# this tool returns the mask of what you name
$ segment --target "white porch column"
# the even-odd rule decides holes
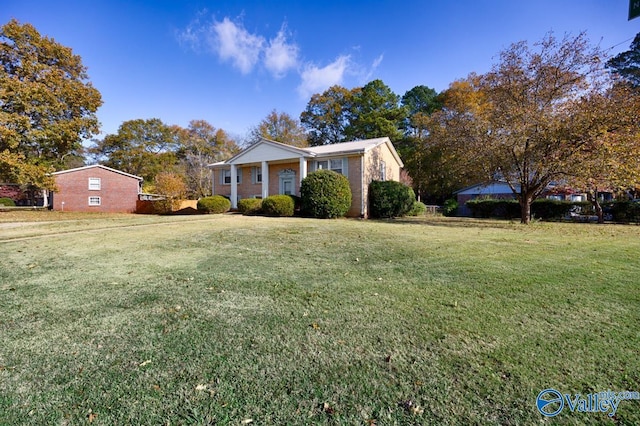
[[[262,193],[261,195],[263,199],[269,196],[269,167],[267,161],[262,161],[261,165],[262,183]]]
[[[235,209],[236,207],[237,209],[237,167],[235,164],[231,164],[230,175],[231,183],[230,181],[231,187],[231,192],[230,196],[231,200],[231,207]]]
[[[300,183],[307,175],[307,162],[305,157],[300,157]]]

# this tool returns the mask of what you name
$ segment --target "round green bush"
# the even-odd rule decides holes
[[[238,211],[243,214],[248,215],[254,215],[260,213],[262,204],[262,199],[256,198],[246,198],[238,200]]]
[[[372,181],[369,187],[369,197],[370,213],[373,218],[381,218],[400,217],[406,215],[411,209],[415,201],[415,195],[413,189],[406,185],[396,181]]]
[[[282,217],[286,217],[293,216],[294,212],[294,202],[293,198],[288,195],[272,195],[274,196],[269,196],[262,200],[262,211],[265,215],[269,216]]]
[[[448,217],[452,217],[456,215],[459,206],[457,200],[453,199],[448,199],[444,202],[443,209],[443,215]]]
[[[15,207],[15,203],[11,198],[3,197],[1,198],[0,199],[0,205],[10,207]]]
[[[423,203],[419,201],[415,201],[412,207],[407,214],[409,216],[424,216],[426,213],[426,205]]]
[[[348,179],[343,175],[330,170],[323,169],[310,173],[302,180],[301,187],[301,209],[304,215],[306,215],[317,218],[335,218],[345,216],[351,206],[352,196]]]
[[[231,206],[230,200],[220,195],[216,195],[208,197],[204,197],[198,200],[197,206],[197,210],[207,213],[218,214],[224,213],[230,210]]]

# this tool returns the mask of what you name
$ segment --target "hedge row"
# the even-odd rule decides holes
[[[492,217],[511,219],[521,217],[521,208],[518,200],[494,199],[475,199],[466,202],[466,206],[470,209],[473,217],[487,218]],[[532,202],[531,209],[531,213],[533,217],[545,220],[561,218],[569,213],[576,204],[571,202],[548,199],[539,199]]]

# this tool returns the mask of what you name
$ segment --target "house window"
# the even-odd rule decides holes
[[[89,178],[88,181],[88,189],[91,190],[100,190],[101,188],[101,179],[99,178]]]
[[[385,181],[386,179],[386,163],[383,161],[381,161],[380,164],[380,179],[381,181]]]
[[[252,179],[252,183],[255,184],[262,183],[262,172],[261,167],[254,167],[251,169]]]
[[[101,204],[101,197],[97,196],[92,196],[88,198],[88,205],[91,206],[100,206]]]
[[[321,160],[315,162],[315,170],[324,170],[328,169],[340,174],[347,175],[346,167],[347,159],[345,158],[339,158],[337,159]]]
[[[229,170],[222,170],[221,173],[221,183],[225,185],[229,185],[231,182],[231,171]],[[236,174],[236,179],[238,184],[241,183],[241,169],[237,169]]]

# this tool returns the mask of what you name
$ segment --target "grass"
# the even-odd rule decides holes
[[[570,394],[640,389],[640,286],[640,226],[541,223],[524,226],[508,222],[439,218],[381,221],[285,219],[228,215],[168,217],[125,215],[79,215],[44,212],[13,212],[0,215],[0,424],[431,424],[528,424],[546,422],[534,406],[538,391],[551,387]],[[564,412],[550,420],[555,424],[640,424],[640,401],[622,401],[613,420],[605,414]]]

